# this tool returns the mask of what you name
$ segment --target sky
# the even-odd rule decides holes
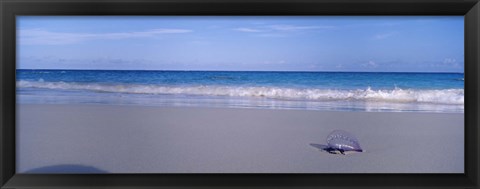
[[[464,72],[464,16],[459,16],[17,16],[17,69],[76,69],[99,70],[216,70],[239,71],[345,71],[368,72]]]

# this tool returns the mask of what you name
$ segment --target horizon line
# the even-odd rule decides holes
[[[90,69],[38,69],[22,69],[16,68],[16,70],[51,70],[72,71],[167,71],[188,72],[241,72],[313,72],[311,73],[320,72],[330,72],[361,73],[459,73],[464,74],[464,70],[463,72],[437,72],[433,71],[429,72],[421,71],[415,72],[417,71],[409,71],[405,72],[401,71],[333,71],[329,70],[321,71],[292,71],[280,70],[276,71],[260,70],[170,70],[166,69],[166,70],[144,69]]]

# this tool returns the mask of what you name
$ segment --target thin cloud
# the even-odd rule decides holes
[[[288,25],[270,25],[269,28],[274,30],[281,31],[293,31],[308,30],[325,29],[332,29],[336,27],[330,26],[306,26]]]
[[[279,37],[284,37],[288,36],[283,34],[277,33],[263,33],[265,34],[260,34],[255,36],[262,37],[270,37],[274,38]]]
[[[443,61],[444,64],[457,64],[457,63],[456,59],[450,58],[445,58]]]
[[[442,65],[454,67],[456,68],[460,67],[460,64],[456,59],[452,58],[445,58],[442,63],[444,64]]]
[[[243,32],[260,32],[264,31],[262,30],[251,28],[241,27],[243,28],[236,28],[232,30]]]
[[[393,36],[397,34],[397,32],[388,32],[390,33],[386,33],[378,34],[372,37],[376,40],[381,40],[386,39]]]
[[[266,60],[262,62],[263,64],[268,65],[280,65],[287,64],[287,61],[283,60],[275,60],[277,61],[270,60]]]
[[[57,32],[53,32],[42,29],[23,29],[18,31],[20,44],[29,45],[35,45],[39,44],[44,45],[59,45],[72,44],[90,40],[112,40],[134,38],[139,38],[152,37],[160,35],[169,34],[177,34],[193,32],[191,31],[193,30],[179,29],[159,28],[161,29],[154,29],[145,31],[129,32],[100,33],[77,33]]]
[[[276,36],[274,37],[283,36],[285,35],[280,35],[277,33],[284,32],[293,32],[298,31],[313,30],[328,29],[332,29],[336,27],[332,26],[311,26],[291,25],[266,25],[268,26],[248,27],[244,27],[234,28],[233,30],[241,32],[254,33],[259,33],[261,32],[266,34],[259,35],[257,36],[269,37]]]
[[[361,65],[364,67],[374,68],[378,67],[378,64],[374,61],[371,60],[366,63]]]

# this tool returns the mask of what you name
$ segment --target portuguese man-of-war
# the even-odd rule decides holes
[[[343,155],[354,152],[364,152],[364,151],[360,146],[358,139],[355,136],[348,132],[343,130],[334,130],[328,135],[326,140],[327,144],[326,145],[322,144],[310,144],[310,145],[323,151],[325,151],[332,154],[343,154]]]

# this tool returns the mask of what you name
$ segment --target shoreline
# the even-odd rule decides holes
[[[463,173],[464,169],[464,131],[464,113],[388,112],[361,112],[232,108],[168,107],[125,105],[101,105],[17,104],[17,172],[23,173],[33,169],[58,165],[79,165],[96,168],[111,173]],[[324,144],[327,134],[335,129],[345,130],[356,136],[365,152],[348,155],[334,155],[322,152],[308,144]]]
[[[104,106],[121,107],[123,106],[128,107],[130,106],[135,107],[158,108],[178,108],[183,109],[181,108],[196,109],[237,109],[258,110],[262,110],[285,111],[303,111],[326,112],[352,112],[375,113],[415,113],[436,114],[464,114],[464,112],[456,112],[426,111],[401,110],[390,110],[382,111],[380,110],[376,111],[354,110],[343,110],[321,109],[315,109],[285,108],[279,108],[257,107],[219,107],[211,106],[213,107],[205,106],[194,106],[196,105],[188,106],[162,105],[135,104],[134,103],[130,104],[117,104],[99,103],[95,103],[90,103],[17,103],[17,107],[25,105],[29,106],[32,105],[58,105],[63,106],[67,105],[78,106]]]
[[[449,113],[464,113],[464,105],[430,103],[426,102],[419,103],[411,102],[386,102],[370,100],[307,100],[274,98],[259,96],[236,96],[214,95],[196,95],[174,94],[151,94],[117,93],[89,91],[67,90],[29,89],[24,89],[17,92],[17,104],[61,104],[66,105],[71,104],[80,105],[84,104],[95,105],[131,105],[144,106],[167,107],[189,107],[212,108],[246,108],[250,109],[291,110],[335,111],[360,112],[416,112]]]

